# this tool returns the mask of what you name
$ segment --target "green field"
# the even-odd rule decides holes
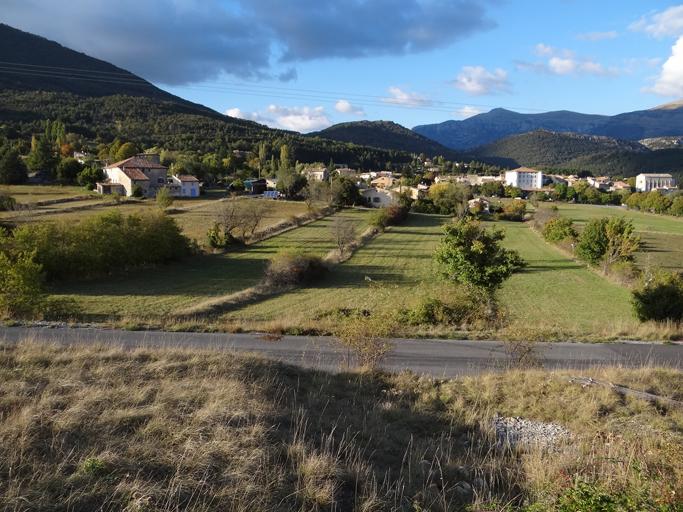
[[[355,252],[348,261],[333,268],[324,279],[309,287],[297,290],[231,311],[224,316],[229,320],[251,320],[264,321],[282,319],[293,322],[310,321],[317,315],[336,307],[351,308],[369,308],[378,307],[395,308],[410,304],[417,295],[426,293],[437,281],[436,269],[432,259],[432,254],[441,234],[441,226],[447,217],[412,214],[404,224],[396,226]],[[381,291],[373,291],[366,277],[382,283],[383,287]]]
[[[54,293],[73,296],[82,303],[86,313],[93,319],[124,316],[156,316],[168,314],[179,308],[195,304],[211,297],[226,295],[255,285],[263,276],[264,268],[271,257],[281,249],[300,249],[323,256],[335,248],[329,233],[330,217],[328,217],[225,255],[201,256],[177,264],[133,271],[127,274],[106,277],[91,281],[58,286]],[[359,233],[367,227],[364,222],[368,212],[351,210],[343,214],[361,222]]]
[[[683,221],[673,217],[637,212],[623,209],[618,207],[610,208],[588,205],[557,204],[561,216],[572,218],[578,226],[584,225],[590,218],[607,216],[611,214],[622,215],[631,220],[638,235],[642,236],[643,243],[642,249],[636,256],[636,263],[641,266],[648,264],[648,260],[653,264],[670,271],[683,271]]]
[[[595,330],[607,322],[629,322],[633,319],[629,302],[630,292],[625,288],[616,285],[568,258],[546,243],[525,224],[508,222],[505,226],[507,236],[503,243],[506,247],[517,250],[528,263],[528,267],[505,282],[498,295],[503,306],[516,318],[529,326],[555,326],[567,329]]]

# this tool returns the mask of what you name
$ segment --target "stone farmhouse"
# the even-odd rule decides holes
[[[199,188],[199,181],[194,176],[176,175],[170,181],[167,176],[168,168],[156,162],[140,156],[136,156],[107,166],[103,168],[105,180],[97,185],[97,192],[101,194],[109,194],[116,192],[128,197],[132,196],[134,187],[139,186],[145,198],[155,198],[159,190],[166,187],[174,197],[198,197],[200,193]]]

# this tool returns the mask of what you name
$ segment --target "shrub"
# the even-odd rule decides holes
[[[593,265],[599,264],[606,253],[609,242],[605,230],[608,219],[606,217],[602,218],[591,218],[583,230],[576,248],[576,254],[583,260]]]
[[[408,215],[408,209],[401,205],[392,205],[385,209],[387,214],[386,225],[388,226],[399,225],[407,219]]]
[[[375,231],[382,232],[384,231],[387,224],[387,220],[388,216],[387,213],[386,208],[382,207],[381,208],[373,210],[369,216],[368,223]]]
[[[634,308],[635,314],[641,322],[652,320],[661,321],[669,320],[680,321],[683,317],[683,281],[680,274],[658,271],[649,280],[642,282],[640,287],[632,291],[632,298],[631,303]]]
[[[266,276],[265,280],[266,284],[273,287],[280,288],[305,284],[321,277],[327,269],[319,256],[313,254],[296,251],[281,251],[270,262],[266,270]]]
[[[456,325],[495,321],[499,315],[498,305],[491,295],[470,287],[461,286],[457,288],[446,298],[424,297],[420,299],[417,306],[403,314],[405,321],[410,325]]]
[[[6,190],[0,190],[0,211],[9,211],[13,210],[16,204],[16,200],[12,197],[9,194]]]
[[[558,243],[568,238],[577,238],[578,234],[573,226],[573,222],[571,219],[560,217],[553,217],[546,222],[542,232],[542,234],[545,240],[551,243]]]
[[[389,354],[393,347],[389,340],[395,334],[397,326],[394,316],[387,312],[379,312],[375,314],[367,310],[363,310],[342,318],[338,322],[332,330],[332,336],[338,346],[347,351],[347,366],[351,366],[350,356],[353,356],[357,366],[373,370],[377,369],[380,364]]]
[[[237,240],[232,234],[224,232],[220,223],[213,220],[211,226],[205,235],[205,241],[207,246],[216,249],[224,248],[236,244]]]
[[[12,315],[31,315],[37,312],[44,300],[43,287],[45,278],[41,265],[34,261],[34,253],[21,253],[15,258],[10,258],[6,253],[0,253],[0,311],[4,311]]]
[[[165,187],[159,190],[156,196],[156,204],[160,209],[164,210],[172,206],[174,202],[174,198],[171,194],[170,190]]]
[[[145,196],[141,187],[137,185],[135,185],[134,187],[133,185],[131,192],[131,196],[135,198],[142,198]]]

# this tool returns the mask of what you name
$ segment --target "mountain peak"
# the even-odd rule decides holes
[[[678,100],[676,101],[668,102],[668,103],[649,109],[650,110],[673,110],[678,109],[683,107],[683,100]]]

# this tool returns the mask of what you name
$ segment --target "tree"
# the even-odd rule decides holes
[[[358,205],[363,203],[363,199],[355,183],[350,179],[341,175],[340,177],[333,181],[331,187],[331,192],[333,204],[338,207]]]
[[[608,220],[607,216],[602,218],[591,218],[584,228],[580,236],[576,249],[576,254],[583,260],[593,265],[598,265],[602,260],[607,250],[609,242],[605,229]]]
[[[280,168],[285,170],[290,168],[291,163],[289,150],[288,145],[284,144],[281,146],[280,157]]]
[[[119,162],[135,156],[141,151],[137,148],[133,143],[129,142],[120,146],[120,147],[117,151],[114,156],[114,161]]]
[[[144,193],[143,189],[139,186],[138,185],[134,185],[131,190],[131,197],[138,198],[142,198],[144,197]]]
[[[170,190],[166,187],[160,189],[157,193],[155,201],[157,205],[160,209],[165,210],[173,205],[174,201],[174,197],[171,194]]]
[[[242,202],[243,212],[242,216],[243,220],[242,225],[242,238],[246,238],[247,233],[251,237],[267,214],[271,212],[273,208],[273,204],[269,201],[264,199],[250,199]]]
[[[34,261],[34,254],[20,253],[16,259],[11,259],[6,253],[0,253],[0,311],[4,311],[12,315],[29,315],[38,311],[44,299],[43,288],[45,276],[42,271],[42,266]]]
[[[29,168],[34,171],[41,170],[45,170],[53,173],[58,163],[58,158],[53,145],[47,138],[43,136],[36,143],[35,149],[28,155],[27,163]]]
[[[680,274],[658,271],[649,279],[642,279],[639,288],[632,291],[632,298],[631,303],[639,320],[643,322],[650,320],[661,321],[669,320],[680,321],[683,317],[683,281]]]
[[[491,293],[515,272],[523,268],[526,264],[516,251],[501,248],[500,242],[505,238],[504,230],[487,230],[479,222],[460,219],[457,223],[445,224],[443,228],[444,233],[434,254],[434,259],[445,268],[444,273],[449,279]]]
[[[94,165],[95,166],[87,167],[80,172],[77,176],[77,180],[80,185],[89,189],[90,190],[94,190],[96,183],[104,179],[104,173],[98,166]]]
[[[633,253],[639,249],[641,241],[641,236],[633,236],[634,227],[631,219],[627,220],[624,216],[610,216],[609,220],[605,226],[605,231],[608,241],[608,245],[604,257],[605,273],[613,263],[633,260]]]
[[[63,184],[70,183],[76,181],[77,177],[83,170],[83,165],[73,158],[66,158],[59,163],[56,170],[57,176],[56,176],[58,181]]]
[[[27,168],[20,156],[18,151],[8,146],[3,146],[0,150],[0,184],[7,185],[20,184],[25,182],[27,178]]]
[[[355,221],[338,214],[333,217],[334,218],[330,227],[330,232],[333,240],[337,246],[341,255],[343,255],[347,250],[349,245],[355,241],[357,237],[357,231],[358,225]]]
[[[307,180],[304,174],[299,174],[291,168],[281,169],[277,172],[278,183],[276,189],[287,197],[292,197],[298,194],[307,184]]]
[[[570,219],[562,217],[552,217],[546,222],[542,232],[542,234],[545,240],[551,243],[558,243],[568,238],[573,239],[577,238],[578,234],[573,226],[573,221]]]

